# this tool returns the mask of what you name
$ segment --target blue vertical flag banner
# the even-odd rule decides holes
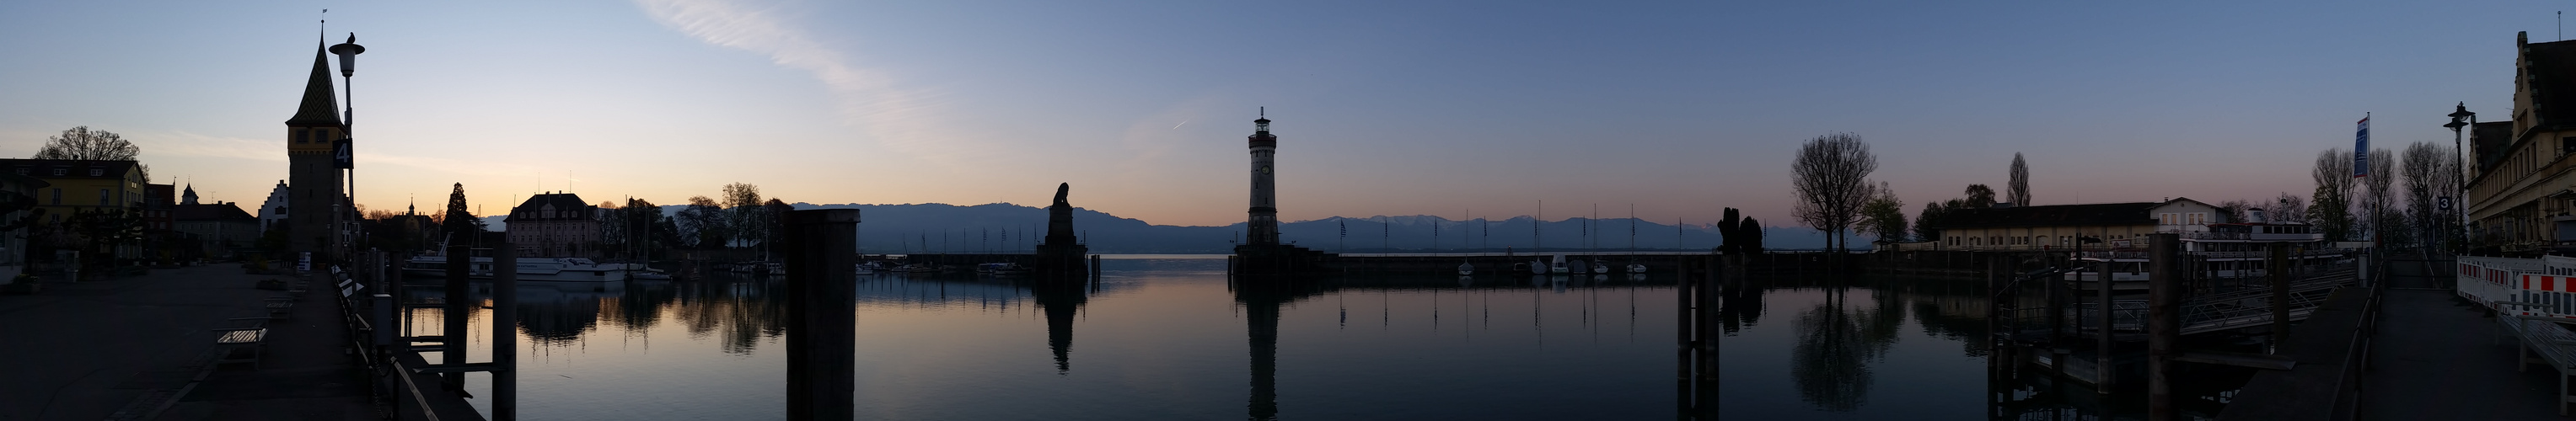
[[[2369,167],[2369,117],[2367,116],[2359,121],[2356,133],[2356,146],[2353,152],[2354,159],[2353,172],[2355,178],[2360,178],[2368,175]]]

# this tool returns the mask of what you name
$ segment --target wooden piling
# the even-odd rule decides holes
[[[516,420],[516,389],[515,362],[517,286],[515,249],[506,242],[494,250],[492,333],[492,362],[496,367],[492,372],[492,390],[491,414],[494,421]]]
[[[787,247],[789,314],[788,321],[787,418],[794,420],[853,420],[855,397],[854,353],[855,349],[855,261],[856,248],[855,227],[861,217],[857,209],[821,209],[788,211]]]
[[[2106,395],[2112,393],[2113,365],[2112,351],[2115,346],[2112,319],[2114,315],[2112,299],[2113,291],[2112,285],[2114,281],[2110,271],[2111,265],[2107,259],[2096,264],[2096,280],[2095,285],[2098,317],[2095,324],[2097,341],[2095,375],[2097,393]]]
[[[2181,313],[2179,306],[2183,292],[2181,247],[2178,234],[2170,233],[2150,234],[2149,263],[2149,313],[2146,327],[2148,335],[2148,411],[2150,421],[2169,421],[2178,419],[2172,391],[2173,357],[2179,353],[2175,348],[2180,343]]]
[[[2277,244],[2273,247],[2268,247],[2269,253],[2266,272],[2269,292],[2269,305],[2273,323],[2268,327],[2272,330],[2271,341],[2275,353],[2279,353],[2279,345],[2287,342],[2289,331],[2286,324],[2290,317],[2289,294],[2290,277],[2285,269],[2289,267],[2288,249]]]

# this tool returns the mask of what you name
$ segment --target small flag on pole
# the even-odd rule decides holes
[[[2369,118],[2366,112],[2366,117],[2357,123],[2356,138],[2356,146],[2353,151],[2354,160],[2353,167],[2353,173],[2355,178],[2367,177],[2369,170]]]

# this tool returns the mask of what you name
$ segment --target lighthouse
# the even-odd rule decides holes
[[[1266,108],[1255,121],[1255,132],[1248,137],[1251,161],[1251,194],[1247,225],[1249,245],[1279,245],[1279,228],[1277,219],[1274,158],[1277,139],[1269,130],[1270,120],[1266,119]]]

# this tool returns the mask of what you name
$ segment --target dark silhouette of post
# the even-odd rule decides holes
[[[492,360],[492,420],[497,421],[515,420],[516,389],[515,362],[517,288],[515,250],[510,244],[505,243],[494,249],[493,299]]]
[[[2148,403],[2149,420],[2166,421],[2178,419],[2172,391],[2173,357],[2179,352],[2175,349],[2180,340],[2181,316],[2179,305],[2184,292],[2181,280],[2184,275],[2178,234],[2170,233],[2150,234],[2149,311],[2147,325],[2149,358],[2147,375],[2149,384]],[[2279,248],[2273,247],[2277,257]]]
[[[2291,277],[2288,271],[2290,264],[2286,244],[2271,244],[2266,272],[2269,292],[2270,311],[2273,322],[2269,327],[2272,331],[2271,342],[2275,354],[2279,353],[2279,347],[2288,340],[2288,330],[2286,324],[2289,319],[2289,284]]]
[[[2113,277],[2110,272],[2111,264],[2109,258],[2097,264],[2096,291],[2098,319],[2095,324],[2097,331],[2097,340],[2095,378],[2097,393],[2106,395],[2112,392],[2112,351],[2115,345],[2113,335],[2113,316],[2112,291]]]
[[[788,321],[788,420],[853,420],[855,398],[854,373],[856,224],[860,222],[859,209],[818,209],[787,212],[786,254],[788,267],[789,316]]]
[[[451,241],[446,258],[448,276],[444,288],[441,336],[441,357],[440,366],[461,366],[467,362],[464,336],[467,329],[470,289],[470,267],[472,263],[470,248],[459,242]],[[443,387],[450,391],[462,392],[464,372],[451,372],[444,375]]]

